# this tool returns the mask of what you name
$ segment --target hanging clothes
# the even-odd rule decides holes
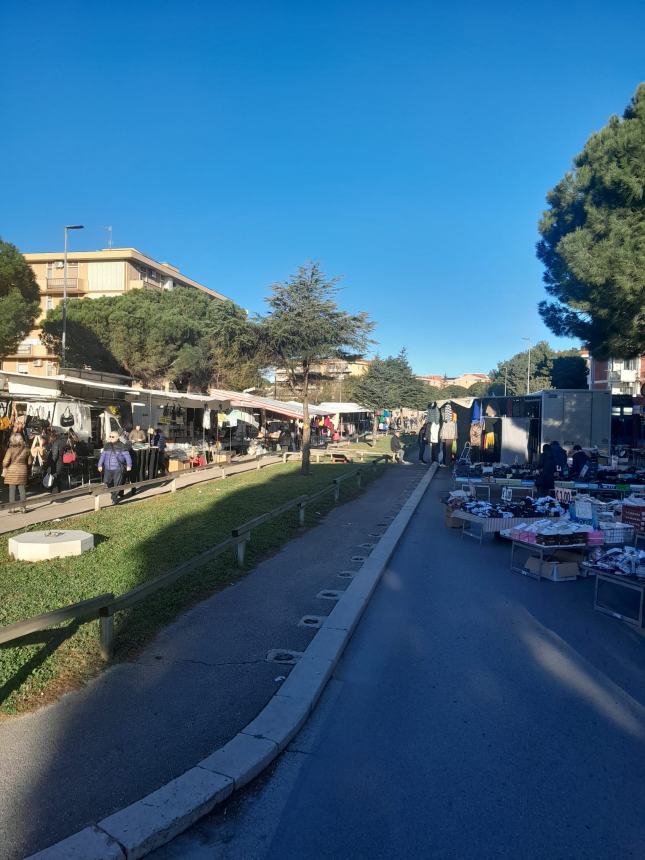
[[[438,421],[429,425],[429,441],[433,444],[439,442],[440,425]]]
[[[440,412],[436,402],[432,402],[428,407],[426,415],[426,419],[428,424],[439,424],[440,420]]]
[[[457,430],[456,423],[453,419],[453,411],[451,405],[448,403],[443,406],[441,411],[442,421],[440,432],[440,439],[443,441],[451,441],[457,437]]]

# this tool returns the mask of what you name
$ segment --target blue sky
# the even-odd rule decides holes
[[[623,110],[644,74],[645,6],[642,2],[422,2],[170,2],[90,3],[6,3],[2,19],[0,108],[3,121],[0,235],[26,251],[60,250],[64,223],[84,223],[87,229],[72,236],[77,249],[105,247],[107,224],[113,225],[115,246],[134,246],[229,296],[252,312],[263,311],[268,284],[285,278],[307,259],[319,259],[328,275],[343,275],[340,303],[349,310],[367,310],[378,323],[375,335],[382,355],[406,348],[417,373],[485,371],[523,347],[522,335],[566,347],[544,329],[535,307],[544,293],[534,248],[546,191],[559,180],[590,133]]]

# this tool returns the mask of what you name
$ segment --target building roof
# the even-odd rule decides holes
[[[211,289],[181,273],[179,269],[167,262],[159,262],[134,248],[112,248],[96,251],[80,251],[68,252],[68,261],[75,262],[135,261],[155,269],[169,277],[186,285],[193,287],[221,300],[227,300],[226,296],[216,291]],[[46,263],[52,261],[59,261],[63,259],[63,251],[47,253],[27,253],[23,254],[28,263]]]

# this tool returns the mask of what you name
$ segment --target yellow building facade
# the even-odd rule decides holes
[[[166,262],[158,262],[133,248],[111,248],[99,251],[68,253],[67,276],[67,291],[68,299],[85,297],[92,298],[121,295],[131,289],[145,289],[168,290],[178,286],[195,288],[218,300],[226,300],[225,296],[184,275],[174,266]],[[39,320],[44,318],[48,311],[62,302],[65,288],[63,252],[51,253],[30,253],[23,255],[34,272],[40,291],[41,314]],[[50,354],[40,341],[40,329],[36,328],[18,345],[16,353],[5,358],[1,364],[3,370],[43,376],[54,376],[58,370],[58,357]]]

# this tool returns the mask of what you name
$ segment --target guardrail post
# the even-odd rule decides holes
[[[101,656],[104,661],[108,661],[112,658],[113,652],[114,628],[114,620],[110,607],[105,607],[100,610],[99,625],[99,643]]]
[[[170,484],[170,491],[171,493],[175,493],[177,488],[176,485],[176,479],[173,479]]]
[[[305,527],[305,517],[306,503],[302,501],[298,506],[298,523],[300,527]]]
[[[287,461],[287,452],[283,452],[282,455],[282,459],[283,463],[286,463]]]
[[[334,481],[334,501],[336,504],[339,502],[340,494],[340,484],[336,481]]]
[[[241,536],[242,539],[237,543],[236,548],[236,555],[237,563],[240,568],[244,566],[246,546],[248,541],[250,537],[250,533],[246,533],[245,535]]]
[[[357,487],[360,489],[362,485],[362,479],[361,472],[357,470],[356,477],[357,483]]]
[[[97,493],[95,496],[94,504],[94,508],[95,512],[100,511],[101,507],[101,495]]]
[[[260,471],[261,467],[261,458],[259,455],[256,459],[256,470],[259,471]]]

